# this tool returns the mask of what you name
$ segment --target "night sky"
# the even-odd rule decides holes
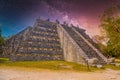
[[[61,23],[64,21],[65,21],[70,24],[79,25],[79,27],[86,29],[86,33],[92,36],[100,34],[100,30],[98,26],[100,23],[100,17],[105,9],[106,9],[114,5],[119,4],[120,4],[120,0],[0,0],[0,25],[2,28],[2,35],[6,37],[17,33],[29,26],[33,26],[34,22],[35,22],[36,18],[41,17],[39,18],[45,19],[50,18],[51,21],[55,21],[57,18]]]

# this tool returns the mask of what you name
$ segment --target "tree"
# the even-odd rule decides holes
[[[2,37],[0,37],[0,45],[1,47],[4,42],[4,38]]]
[[[107,51],[110,56],[116,57],[120,57],[120,17],[116,15],[115,14],[116,11],[120,10],[120,8],[118,7],[113,7],[104,12],[104,16],[103,14],[101,21],[101,26],[106,32],[106,34],[109,39],[109,41],[107,43]]]
[[[4,42],[4,39],[1,35],[2,31],[1,26],[0,24],[0,57],[2,55],[3,51],[2,46]]]

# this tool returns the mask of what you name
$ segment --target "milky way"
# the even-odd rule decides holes
[[[106,9],[114,5],[119,4],[120,4],[120,1],[118,0],[0,0],[0,23],[2,27],[3,33],[2,35],[5,36],[9,36],[17,33],[22,30],[28,26],[32,26],[36,18],[40,17],[43,19],[51,18],[50,19],[51,21],[55,21],[57,18],[61,23],[64,21],[65,21],[70,24],[79,25],[79,27],[86,29],[87,34],[91,35],[89,36],[93,36],[99,34],[100,34],[100,30],[98,26],[99,26],[100,22],[100,17],[105,9]]]

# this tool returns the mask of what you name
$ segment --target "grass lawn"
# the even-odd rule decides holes
[[[0,58],[0,67],[6,67],[13,68],[18,67],[23,68],[36,69],[36,68],[39,69],[43,69],[54,70],[58,70],[56,71],[60,70],[65,71],[63,70],[74,71],[88,71],[88,70],[87,66],[86,66],[79,64],[71,62],[61,61],[18,61],[12,62],[8,60],[10,59],[4,58]],[[93,68],[95,67],[90,67],[90,71],[94,71],[99,70],[101,69]]]
[[[10,60],[7,58],[0,58],[0,63],[8,62]]]
[[[107,65],[104,65],[104,68],[109,68],[115,70],[120,70],[120,67],[119,66],[109,65],[105,64]]]
[[[0,58],[0,68],[3,67],[15,68],[16,67],[22,68],[37,69],[35,68],[39,69],[43,69],[54,70],[61,70],[76,71],[88,71],[88,70],[87,66],[71,62],[61,61],[18,61],[12,62],[8,60],[10,59],[6,58]],[[107,68],[110,68],[116,70],[120,70],[120,67],[118,67],[111,65],[104,65],[104,68],[104,69],[103,69],[99,69],[94,67],[90,67],[90,71],[92,71],[103,70]]]
[[[120,66],[109,65],[107,64],[103,66],[106,68],[110,68],[116,70],[120,70]],[[120,59],[116,59],[115,62],[120,64]]]

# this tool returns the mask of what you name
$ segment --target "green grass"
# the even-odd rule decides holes
[[[62,61],[18,61],[12,62],[8,60],[10,59],[4,58],[0,58],[0,67],[7,67],[11,68],[14,67],[12,68],[16,67],[25,68],[34,69],[38,68],[36,69],[41,69],[56,70],[61,70],[64,71],[62,70],[75,71],[88,71],[87,66],[86,66],[79,64],[70,62]],[[90,71],[94,71],[99,70],[99,69],[92,67],[90,67]]]
[[[8,62],[10,60],[7,58],[0,58],[0,63]]]
[[[104,68],[109,68],[115,70],[120,70],[120,67],[118,66],[111,65],[107,64],[108,65],[104,65]]]
[[[88,70],[87,66],[71,62],[61,61],[18,61],[12,62],[8,60],[10,59],[4,58],[0,58],[0,67],[3,67],[1,68],[6,67],[13,68],[17,67],[22,68],[37,69],[43,69],[54,70],[58,70],[56,71],[60,70],[65,71],[63,70],[74,71],[88,71]],[[104,68],[102,69],[99,69],[94,67],[90,67],[90,71],[105,70],[103,69],[109,68],[116,70],[120,70],[120,67],[117,67],[113,65],[104,65]]]
[[[115,70],[120,70],[120,67],[118,66],[107,64],[103,66],[106,68],[109,68]],[[120,63],[120,59],[116,59],[115,62],[116,63]]]

